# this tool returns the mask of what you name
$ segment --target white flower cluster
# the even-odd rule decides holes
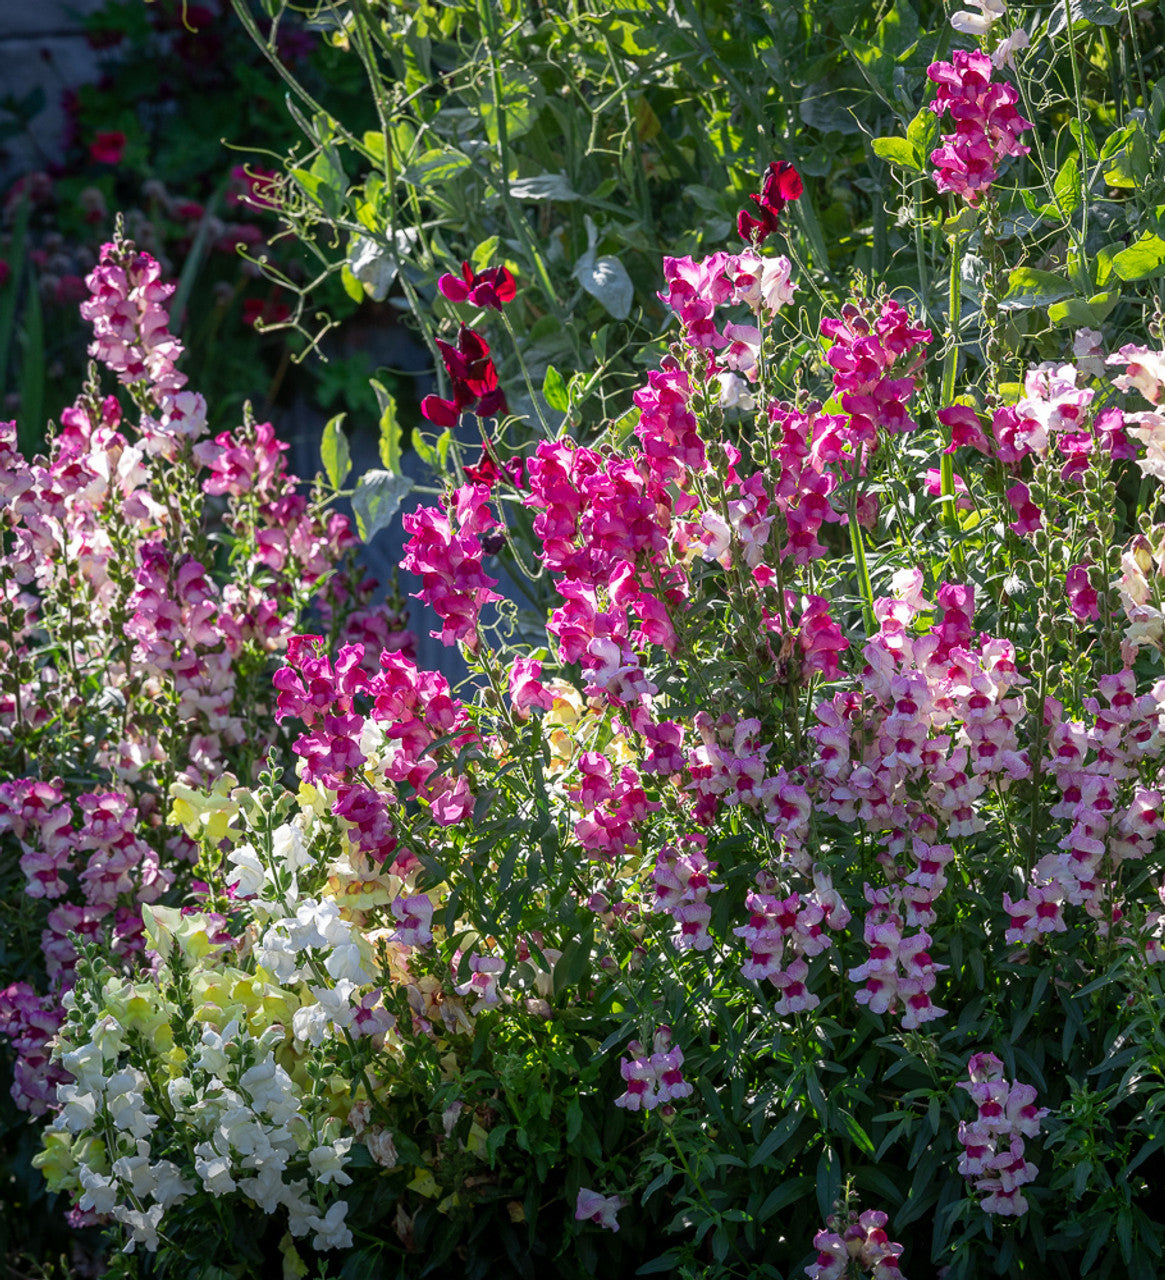
[[[358,1011],[352,1000],[354,992],[374,981],[364,965],[366,958],[353,924],[343,919],[335,899],[307,899],[298,905],[295,915],[271,921],[256,948],[256,961],[282,986],[299,981],[306,984],[316,1003],[303,1005],[293,1014],[293,1031],[297,1041],[319,1046],[330,1028],[338,1034],[351,1027]],[[330,986],[320,980],[324,971],[333,982]]]
[[[242,897],[282,903],[288,909],[292,909],[298,896],[298,872],[314,862],[302,831],[296,823],[285,823],[271,832],[271,858],[269,862],[263,859],[250,843],[240,843],[227,856],[227,860],[235,869],[227,874],[228,884]]]
[[[129,1229],[127,1253],[140,1244],[155,1252],[165,1210],[201,1190],[215,1197],[240,1192],[269,1214],[284,1208],[292,1236],[311,1235],[316,1250],[349,1248],[354,1241],[345,1223],[347,1204],[337,1200],[324,1209],[321,1188],[351,1183],[345,1168],[352,1137],[338,1138],[339,1122],[333,1118],[318,1124],[304,1111],[304,1094],[276,1059],[275,1050],[285,1042],[285,1029],[275,1024],[257,1038],[235,1020],[219,1031],[206,1024],[186,1074],[171,1077],[165,1087],[167,1123],[159,1128],[159,1117],[146,1107],[147,1076],[134,1066],[122,1064],[123,1036],[113,1017],[99,1019],[89,1041],[60,1058],[76,1082],[59,1087],[60,1112],[53,1127],[90,1142],[73,1145],[79,1156],[80,1207],[115,1218]],[[192,1139],[193,1167],[182,1167],[168,1159],[156,1159],[151,1144],[155,1134],[172,1128]]]

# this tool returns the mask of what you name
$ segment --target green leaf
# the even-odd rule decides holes
[[[1087,299],[1076,297],[1051,305],[1048,309],[1049,320],[1055,325],[1067,324],[1074,328],[1100,326],[1119,301],[1120,292],[1115,290],[1096,294]]]
[[[915,148],[909,140],[899,137],[880,137],[872,140],[871,145],[874,154],[892,165],[920,173],[923,167],[919,162]]]
[[[450,148],[431,149],[402,171],[401,178],[407,185],[423,188],[438,187],[448,182],[471,163],[467,156]]]
[[[1054,273],[1023,267],[1010,271],[1008,292],[1000,304],[1000,310],[1020,310],[1049,305],[1072,295],[1074,290],[1070,282]]]
[[[387,150],[385,135],[381,130],[365,131],[362,140],[365,147],[374,160],[383,164],[386,158]]]
[[[1112,268],[1120,280],[1131,281],[1144,279],[1156,274],[1165,263],[1165,239],[1153,233],[1147,233],[1134,244],[1115,254],[1112,259]]]
[[[545,173],[538,176],[515,180],[509,184],[508,190],[511,197],[516,200],[534,203],[545,201],[571,202],[580,198],[578,193],[573,190],[564,174],[560,173],[556,174]]]
[[[379,452],[382,463],[386,470],[396,475],[401,474],[401,448],[402,430],[397,417],[397,408],[395,399],[377,379],[371,379],[370,384],[375,394],[380,412],[379,427]]]
[[[334,490],[340,490],[351,469],[350,451],[347,439],[342,427],[346,414],[341,412],[331,418],[325,426],[321,442],[321,457],[329,482]]]
[[[530,71],[508,69],[508,73],[503,81],[500,94],[495,99],[493,84],[484,92],[478,108],[490,144],[496,148],[500,142],[500,128],[499,111],[504,114],[507,139],[511,141],[529,132],[533,127],[543,100],[543,92],[535,75]]]
[[[757,1212],[757,1220],[762,1222],[782,1208],[802,1198],[812,1185],[807,1177],[801,1176],[783,1182],[767,1195]]]
[[[362,303],[365,297],[364,290],[360,282],[353,274],[347,262],[343,262],[341,266],[340,279],[345,292],[354,302]]]
[[[929,164],[931,153],[937,145],[939,137],[939,124],[937,115],[925,106],[915,116],[907,128],[907,139],[912,145],[919,168],[924,169]]]
[[[835,1151],[831,1147],[826,1147],[819,1158],[816,1177],[816,1186],[818,1205],[822,1221],[833,1213],[841,1188],[841,1165]]]
[[[1105,161],[1104,180],[1107,185],[1121,189],[1134,189],[1143,183],[1151,176],[1152,162],[1147,140],[1139,125],[1135,122],[1109,137],[1102,150],[1102,157]]]
[[[589,965],[592,936],[589,932],[578,938],[572,938],[565,946],[562,955],[556,963],[553,972],[553,989],[556,997],[569,987],[575,985],[586,973]]]
[[[543,384],[543,394],[548,406],[560,412],[567,412],[569,408],[569,396],[562,376],[554,366],[549,366],[546,371]]]
[[[353,510],[356,517],[359,535],[364,542],[370,542],[375,535],[389,524],[404,498],[413,487],[413,481],[408,477],[378,470],[370,470],[361,476],[352,499]]]
[[[577,1137],[581,1131],[583,1122],[583,1115],[581,1106],[577,1098],[573,1098],[567,1108],[565,1130],[567,1142],[572,1143]]]
[[[471,265],[475,271],[483,270],[493,263],[498,253],[499,239],[498,235],[492,235],[478,244],[470,258]]]
[[[1062,165],[1054,180],[1053,189],[1056,200],[1064,216],[1069,217],[1080,205],[1082,198],[1081,178],[1078,160],[1075,155],[1069,155]]]
[[[875,1150],[873,1142],[855,1118],[848,1112],[839,1110],[837,1114],[838,1126],[857,1147],[871,1156],[875,1155]]]
[[[762,1164],[788,1141],[801,1122],[802,1114],[795,1110],[791,1110],[777,1123],[752,1154],[749,1166],[754,1167]]]

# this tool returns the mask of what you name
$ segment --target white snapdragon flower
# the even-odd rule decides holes
[[[1019,27],[1014,30],[1012,34],[1000,41],[992,52],[991,57],[992,64],[997,70],[1006,67],[1015,70],[1015,53],[1030,46],[1030,38],[1025,28]]]
[[[81,1088],[91,1091],[100,1091],[105,1085],[105,1057],[98,1045],[91,1042],[61,1056],[61,1063]]]
[[[268,873],[255,850],[250,844],[243,843],[235,847],[227,856],[227,860],[235,869],[227,875],[227,887],[233,887],[240,897],[250,897],[260,895],[268,880]]]
[[[153,1193],[156,1185],[156,1176],[150,1162],[151,1150],[148,1141],[140,1139],[136,1143],[137,1154],[133,1156],[124,1156],[115,1161],[112,1169],[113,1173],[123,1184],[127,1184],[135,1197],[140,1201]]]
[[[84,1193],[78,1202],[78,1207],[83,1210],[89,1210],[102,1215],[109,1215],[113,1212],[118,1200],[118,1188],[112,1179],[82,1165],[79,1174]]]
[[[351,997],[357,985],[349,979],[340,978],[334,988],[310,987],[311,994],[316,998],[317,1003],[297,1009],[293,1016],[293,1031],[296,1039],[301,1042],[308,1042],[315,1046],[321,1044],[330,1024],[338,1031],[348,1028],[354,1017],[355,1011],[351,1004]]]
[[[163,1159],[153,1166],[154,1184],[152,1194],[156,1202],[164,1208],[180,1202],[194,1193],[196,1189],[194,1185],[182,1176],[182,1172],[175,1163]]]
[[[308,851],[302,830],[294,823],[287,823],[276,829],[272,834],[272,851],[276,862],[293,874],[303,867],[309,865],[312,860]]]
[[[150,1209],[141,1211],[118,1205],[113,1212],[115,1218],[131,1229],[131,1237],[123,1252],[132,1253],[137,1244],[142,1244],[148,1251],[156,1252],[158,1248],[158,1230],[164,1210],[162,1204],[154,1204]]]
[[[195,1170],[203,1182],[204,1189],[217,1197],[235,1190],[237,1185],[231,1175],[231,1160],[219,1154],[211,1143],[202,1143],[195,1147]]]
[[[147,1111],[141,1087],[145,1080],[145,1075],[133,1068],[126,1068],[112,1075],[107,1083],[106,1103],[109,1114],[117,1128],[127,1131],[136,1139],[147,1138],[159,1120],[158,1116]]]
[[[727,409],[738,408],[746,412],[755,408],[755,399],[748,388],[747,381],[731,370],[723,370],[715,376],[714,380],[719,386],[718,402],[721,408]]]
[[[179,1113],[184,1109],[193,1095],[194,1089],[192,1082],[186,1076],[179,1076],[170,1080],[167,1085],[167,1096],[172,1107]]]
[[[204,1028],[200,1041],[201,1046],[195,1064],[215,1076],[225,1077],[229,1070],[229,1059],[226,1052],[226,1045],[238,1036],[239,1029],[237,1020],[232,1020],[224,1029],[221,1035],[209,1026]]]
[[[351,1248],[353,1243],[352,1232],[344,1225],[348,1206],[346,1202],[338,1201],[331,1206],[323,1219],[313,1214],[308,1220],[308,1225],[315,1233],[312,1242],[312,1247],[318,1250]]]
[[[54,1123],[54,1127],[67,1129],[70,1133],[78,1133],[92,1126],[95,1120],[98,1104],[98,1098],[96,1092],[80,1089],[76,1084],[62,1084],[57,1087],[57,1099],[62,1108],[57,1119]]]
[[[232,1149],[244,1156],[259,1155],[261,1159],[271,1151],[271,1145],[264,1128],[247,1106],[233,1108],[221,1116],[216,1129],[216,1146],[222,1150]]]
[[[358,985],[368,985],[372,980],[371,975],[364,969],[360,947],[349,934],[349,941],[336,945],[325,963],[326,970],[334,980],[347,979]]]
[[[267,1214],[271,1214],[283,1203],[286,1189],[281,1177],[281,1170],[273,1164],[267,1163],[260,1168],[256,1176],[238,1181],[238,1189],[255,1203]]]
[[[259,964],[270,973],[277,983],[284,985],[304,976],[298,964],[299,947],[288,932],[288,925],[295,927],[296,922],[292,920],[281,920],[273,923],[265,932],[256,950],[256,958]]]
[[[979,13],[973,13],[967,10],[956,11],[951,18],[951,25],[956,31],[977,37],[985,35],[989,30],[1006,12],[1003,0],[967,0]]]
[[[324,1184],[333,1182],[339,1185],[349,1185],[353,1180],[344,1170],[348,1152],[353,1140],[350,1136],[336,1140],[335,1144],[318,1146],[308,1153],[309,1164],[317,1182]]]
[[[293,1033],[297,1042],[319,1046],[323,1041],[328,1025],[328,1017],[323,1005],[317,1002],[311,1005],[303,1006],[295,1011],[293,1017]]]
[[[274,1123],[281,1124],[298,1111],[298,1101],[294,1084],[287,1072],[271,1056],[249,1068],[240,1078],[240,1083],[252,1099],[253,1107],[266,1113]]]
[[[315,1206],[307,1196],[308,1184],[306,1180],[299,1180],[288,1184],[284,1184],[282,1202],[288,1213],[288,1229],[292,1236],[302,1237],[312,1230],[310,1220],[315,1214]]]

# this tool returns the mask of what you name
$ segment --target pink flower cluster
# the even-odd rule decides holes
[[[685,1081],[682,1074],[683,1054],[679,1046],[672,1046],[671,1028],[662,1026],[657,1029],[653,1038],[653,1052],[648,1056],[641,1042],[631,1041],[628,1046],[631,1059],[621,1058],[620,1067],[621,1075],[626,1084],[626,1091],[616,1099],[614,1105],[632,1111],[649,1111],[658,1106],[688,1097],[693,1093],[693,1086]]]
[[[396,850],[387,791],[367,786],[366,770],[374,768],[381,779],[392,784],[406,783],[439,826],[452,826],[472,812],[474,798],[465,775],[441,771],[432,745],[440,738],[458,734],[445,750],[455,757],[459,749],[475,738],[462,703],[452,697],[447,681],[439,673],[421,671],[401,652],[381,652],[380,669],[370,677],[363,665],[364,651],[360,644],[342,646],[334,664],[327,654],[322,636],[296,636],[288,643],[287,664],[276,672],[277,721],[295,715],[309,727],[293,744],[306,780],[319,783],[336,793],[331,812],[348,823],[351,843],[380,862]],[[356,698],[372,705],[365,715]],[[397,854],[395,865],[399,871],[401,858],[412,854]],[[374,763],[366,752],[375,749]]]
[[[928,67],[927,75],[938,87],[936,98],[928,105],[937,116],[949,111],[955,123],[955,133],[942,135],[942,146],[931,153],[938,189],[960,195],[973,207],[998,177],[998,166],[1005,157],[1025,155],[1030,149],[1019,141],[1020,134],[1033,126],[1017,111],[1018,93],[1010,83],[993,81],[993,65],[990,56],[978,51],[955,50],[951,62],[937,62]]]
[[[141,951],[144,941],[139,903],[157,901],[174,881],[174,873],[161,865],[157,851],[137,836],[138,812],[122,794],[113,792],[82,794],[74,801],[82,814],[79,824],[67,795],[59,784],[23,779],[0,784],[0,836],[10,832],[19,849],[29,897],[58,903],[50,909],[40,943],[49,983],[49,995],[39,996],[28,983],[20,982],[0,994],[0,1033],[7,1035],[17,1054],[15,1082],[12,1092],[18,1107],[35,1115],[44,1114],[53,1101],[60,1072],[49,1064],[49,1041],[59,1022],[59,996],[72,986],[76,952],[70,934],[89,940],[101,937],[112,953],[126,958]],[[77,887],[82,902],[61,901]]]
[[[153,259],[123,240],[105,247],[82,312],[95,324],[94,354],[129,388],[141,415],[132,426],[117,398],[89,391],[64,411],[47,456],[27,461],[18,452],[13,424],[0,424],[0,601],[6,670],[33,672],[19,685],[0,676],[0,744],[37,732],[42,753],[55,749],[53,721],[65,711],[69,751],[79,750],[96,774],[115,780],[102,790],[25,778],[6,784],[0,802],[0,839],[19,848],[29,896],[45,903],[43,996],[21,988],[19,1009],[36,1000],[49,1022],[69,980],[75,955],[67,934],[103,938],[116,954],[131,957],[140,948],[140,903],[156,900],[195,852],[186,836],[157,840],[156,788],[174,774],[196,787],[230,769],[243,773],[262,746],[269,707],[251,694],[251,680],[286,640],[314,589],[341,634],[357,591],[330,576],[355,540],[346,517],[317,515],[282,461],[284,449],[269,424],[251,424],[190,447],[203,430],[205,407],[174,366],[182,347],[168,331],[164,305],[169,292]],[[16,1038],[22,1105],[40,1107],[51,1095],[46,1059],[23,1031]],[[231,555],[228,573],[213,573],[189,549],[206,543],[205,499],[226,528]],[[116,716],[86,703],[81,691],[99,684],[125,705]]]
[[[866,885],[866,897],[874,904],[865,917],[863,936],[869,950],[869,957],[866,962],[851,969],[848,975],[851,981],[864,983],[854,996],[857,1002],[877,1014],[893,1012],[902,1005],[902,1029],[913,1030],[925,1023],[943,1017],[947,1011],[933,1003],[931,995],[938,973],[949,967],[934,962],[929,953],[932,938],[923,930],[904,937],[904,922],[893,906],[881,904],[877,892]]]
[[[174,365],[182,353],[181,343],[168,332],[169,317],[164,305],[174,291],[175,285],[162,282],[160,266],[150,255],[138,252],[129,244],[107,243],[101,247],[99,264],[86,279],[91,298],[80,306],[81,317],[93,323],[94,339],[88,353],[116,374],[125,386],[144,382],[162,396],[175,396],[187,381]]]
[[[825,951],[832,943],[824,929],[841,930],[849,923],[850,913],[832,885],[828,873],[819,869],[815,874],[815,888],[803,897],[797,891],[782,899],[770,893],[749,892],[745,903],[750,913],[749,923],[732,931],[746,943],[750,956],[741,969],[743,977],[758,981],[769,980],[781,993],[773,1007],[780,1015],[811,1010],[820,1003],[819,997],[810,992],[806,984],[809,974],[807,960]],[[757,880],[764,884],[767,879],[762,872]]]
[[[715,374],[725,368],[755,380],[762,334],[757,326],[728,321],[718,329],[715,314],[719,306],[743,305],[762,317],[770,317],[793,300],[794,287],[790,281],[791,265],[786,257],[765,258],[749,248],[736,256],[719,252],[697,263],[691,257],[662,259],[667,292],[657,295],[679,315],[687,344],[692,348],[720,354],[708,371]]]
[[[840,672],[838,656],[849,648],[849,642],[833,618],[827,601],[819,595],[807,595],[799,599],[795,592],[785,589],[785,616],[796,634],[796,644],[800,654],[799,675],[803,682],[815,675],[821,675],[826,683],[838,679]],[[781,616],[762,606],[762,618],[767,629],[779,635],[783,632]]]
[[[1064,459],[1060,478],[1066,483],[1078,479],[1089,469],[1093,452],[1099,448],[1115,459],[1137,458],[1138,450],[1126,431],[1126,416],[1114,405],[1092,416],[1089,411],[1095,391],[1077,385],[1077,369],[1071,365],[1044,364],[1030,370],[1025,377],[1025,395],[1014,407],[1004,406],[994,413],[995,456],[1016,473],[1027,455],[1047,456],[1054,447]],[[1008,526],[1020,537],[1040,529],[1044,515],[1031,499],[1029,486],[1020,480],[1006,490],[1005,496],[1017,516]],[[1087,602],[1073,605],[1077,617],[1084,621],[1091,615]]]
[[[1035,866],[1025,897],[1015,902],[1005,893],[1004,904],[1011,921],[1005,938],[1011,943],[1033,943],[1050,933],[1066,931],[1063,904],[1081,906],[1107,930],[1117,903],[1106,903],[1115,871],[1126,861],[1141,861],[1151,854],[1165,826],[1165,807],[1159,786],[1146,786],[1139,777],[1141,764],[1158,750],[1155,744],[1165,689],[1158,685],[1153,693],[1137,696],[1135,673],[1129,668],[1098,678],[1099,698],[1083,700],[1092,722],[1063,720],[1063,707],[1050,697],[1044,705],[1048,752],[1046,762],[1061,797],[1049,814],[1071,824],[1059,843],[1060,852],[1046,854]]]
[[[694,501],[681,493],[675,500],[643,458],[609,459],[594,451],[561,442],[541,442],[527,465],[530,491],[525,503],[538,511],[532,526],[543,547],[542,562],[557,576],[556,587],[566,603],[552,613],[547,629],[558,638],[562,662],[581,662],[591,690],[618,704],[638,703],[656,692],[643,676],[635,646],[656,645],[674,653],[676,637],[670,612],[681,603],[686,584],[678,569],[666,563],[673,513],[678,502],[689,510]]]
[[[649,802],[636,769],[628,765],[621,768],[617,777],[608,758],[600,752],[584,752],[577,761],[582,785],[569,793],[571,799],[584,813],[574,825],[575,835],[591,860],[610,863],[637,845],[639,840],[638,824],[644,821],[648,813],[659,808],[658,802]]]
[[[723,884],[713,884],[709,877],[717,864],[709,862],[704,851],[707,843],[706,837],[697,833],[690,833],[679,839],[678,846],[666,845],[659,850],[653,872],[654,891],[653,904],[655,911],[671,916],[677,927],[672,941],[679,950],[707,951],[714,945],[708,930],[712,915],[708,896],[723,889]]]
[[[448,646],[462,640],[473,650],[478,644],[477,627],[483,605],[503,598],[492,590],[499,582],[485,574],[482,567],[484,549],[481,535],[502,527],[487,505],[491,493],[487,485],[465,484],[456,491],[446,509],[420,507],[403,518],[404,530],[410,535],[400,566],[421,576],[423,587],[415,596],[431,605],[443,621],[442,631],[430,633]]]
[[[884,299],[875,316],[872,306],[846,303],[839,318],[823,317],[820,332],[831,344],[825,357],[833,372],[834,389],[850,421],[842,433],[850,454],[863,459],[877,447],[877,430],[899,433],[915,430],[918,424],[908,416],[907,404],[915,388],[914,374],[925,356],[921,348],[931,341],[931,330],[913,327],[907,311],[892,299]]]
[[[813,1246],[818,1252],[817,1260],[804,1270],[810,1280],[843,1280],[859,1271],[868,1271],[875,1280],[902,1280],[900,1261],[903,1245],[890,1241],[885,1229],[889,1219],[883,1211],[866,1210],[853,1219],[840,1234],[836,1228],[841,1225],[832,1218],[827,1220],[827,1226],[814,1237]]]
[[[874,603],[881,630],[864,648],[867,665],[860,678],[865,696],[843,692],[816,707],[817,758],[813,767],[815,804],[846,822],[861,821],[882,843],[879,860],[887,870],[888,885],[864,890],[870,906],[863,931],[870,959],[850,971],[851,980],[864,983],[856,998],[877,1013],[903,1006],[903,1026],[914,1027],[943,1015],[930,996],[941,968],[929,955],[931,940],[924,927],[935,922],[934,903],[946,883],[945,869],[954,855],[948,840],[984,829],[978,803],[990,787],[1002,790],[1030,775],[1030,763],[1019,746],[1018,727],[1024,716],[1023,700],[1009,695],[1022,682],[1010,642],[973,636],[974,598],[970,588],[946,583],[937,592],[943,620],[917,639],[907,630],[914,616],[928,606],[921,596],[921,571],[908,571],[894,578],[901,594]],[[913,867],[901,867],[895,859],[909,849]]]
[[[979,1205],[984,1212],[1004,1216],[1022,1216],[1029,1206],[1020,1188],[1034,1180],[1038,1168],[1025,1158],[1024,1138],[1039,1137],[1041,1121],[1049,1110],[1035,1107],[1037,1092],[1033,1086],[1004,1080],[1004,1064],[993,1053],[979,1053],[971,1057],[968,1064],[968,1080],[959,1082],[957,1087],[969,1093],[978,1110],[975,1121],[960,1123],[957,1135],[965,1150],[958,1163],[958,1171],[971,1182],[976,1192],[984,1196]]]

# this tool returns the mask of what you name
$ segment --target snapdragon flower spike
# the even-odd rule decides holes
[[[799,174],[791,163],[783,161],[770,162],[763,179],[760,193],[749,194],[749,200],[757,207],[758,217],[744,209],[739,213],[737,224],[738,232],[742,240],[757,247],[771,234],[777,230],[779,215],[789,203],[800,198],[803,191],[803,184]]]
[[[482,562],[485,554],[481,535],[502,527],[487,507],[489,489],[484,485],[466,484],[455,492],[445,509],[421,507],[401,519],[405,530],[410,536],[399,566],[421,576],[423,585],[416,597],[431,605],[444,622],[441,630],[430,633],[448,646],[463,640],[472,647],[477,643],[477,623],[483,605],[503,598],[491,589],[499,583],[484,573]]]
[[[1017,112],[1018,93],[1012,84],[992,81],[994,68],[990,57],[983,53],[955,50],[951,62],[937,62],[928,67],[927,75],[939,88],[935,99],[928,105],[937,116],[949,111],[955,122],[955,133],[942,135],[943,146],[930,153],[936,168],[934,175],[939,191],[949,191],[961,196],[974,207],[998,176],[998,166],[1005,157],[1028,154],[1029,148],[1018,140],[1021,133],[1033,126]]]
[[[469,411],[480,417],[498,417],[508,412],[506,397],[499,386],[497,372],[489,353],[489,345],[481,335],[462,323],[456,347],[438,338],[437,344],[452,384],[453,400],[446,400],[434,395],[426,396],[421,404],[421,413],[435,425],[443,428],[456,426],[463,411]]]
[[[876,1210],[866,1210],[855,1217],[852,1212],[848,1216],[848,1223],[838,1215],[828,1217],[826,1226],[814,1238],[813,1244],[818,1253],[816,1261],[804,1270],[809,1280],[841,1280],[857,1274],[857,1269],[871,1274],[875,1280],[901,1280],[900,1257],[904,1246],[890,1240],[885,1230],[888,1220],[886,1213]]]
[[[724,886],[710,881],[710,873],[715,870],[717,864],[709,862],[705,854],[706,837],[695,832],[680,838],[679,847],[666,845],[659,852],[653,871],[655,910],[672,916],[678,927],[672,939],[678,950],[708,951],[713,945],[713,940],[707,931],[711,918],[711,907],[707,900],[710,894],[720,891]]]
[[[1033,1086],[1014,1081],[1010,1084],[1005,1080],[1003,1063],[991,1052],[974,1054],[968,1062],[968,1079],[957,1083],[957,1087],[968,1093],[977,1106],[977,1118],[972,1122],[960,1122],[958,1134],[964,1149],[957,1168],[983,1198],[979,1207],[985,1212],[1003,1216],[1020,1216],[1027,1212],[1028,1204],[1020,1188],[1034,1180],[1039,1170],[1025,1158],[1024,1138],[1038,1138],[1042,1119],[1048,1114],[1048,1109],[1035,1107],[1037,1093]]]
[[[162,281],[159,262],[127,242],[112,242],[102,245],[98,264],[86,280],[91,298],[80,305],[81,316],[93,324],[95,336],[88,353],[114,371],[125,385],[145,383],[160,397],[174,397],[185,384],[186,378],[174,365],[183,352],[182,344],[168,331],[169,318],[164,306],[176,287]]]
[[[850,420],[843,433],[851,457],[861,460],[876,448],[879,428],[892,433],[913,431],[918,425],[907,413],[907,403],[915,389],[914,373],[924,357],[921,348],[931,341],[932,331],[912,326],[908,312],[892,299],[884,299],[876,315],[868,303],[843,305],[840,318],[824,317],[820,323],[821,334],[831,342],[825,358],[833,370],[834,388]]]
[[[660,1105],[691,1096],[694,1087],[684,1080],[682,1074],[683,1054],[679,1046],[673,1046],[670,1027],[660,1026],[653,1037],[653,1051],[649,1057],[639,1041],[631,1041],[627,1047],[632,1059],[621,1059],[620,1070],[627,1087],[624,1093],[617,1098],[614,1105],[624,1109],[649,1111]]]
[[[462,266],[461,277],[446,273],[438,279],[437,286],[443,296],[455,303],[467,302],[478,308],[490,308],[500,312],[504,304],[513,301],[516,296],[516,283],[513,276],[505,266],[498,266],[475,272],[467,260]]]

